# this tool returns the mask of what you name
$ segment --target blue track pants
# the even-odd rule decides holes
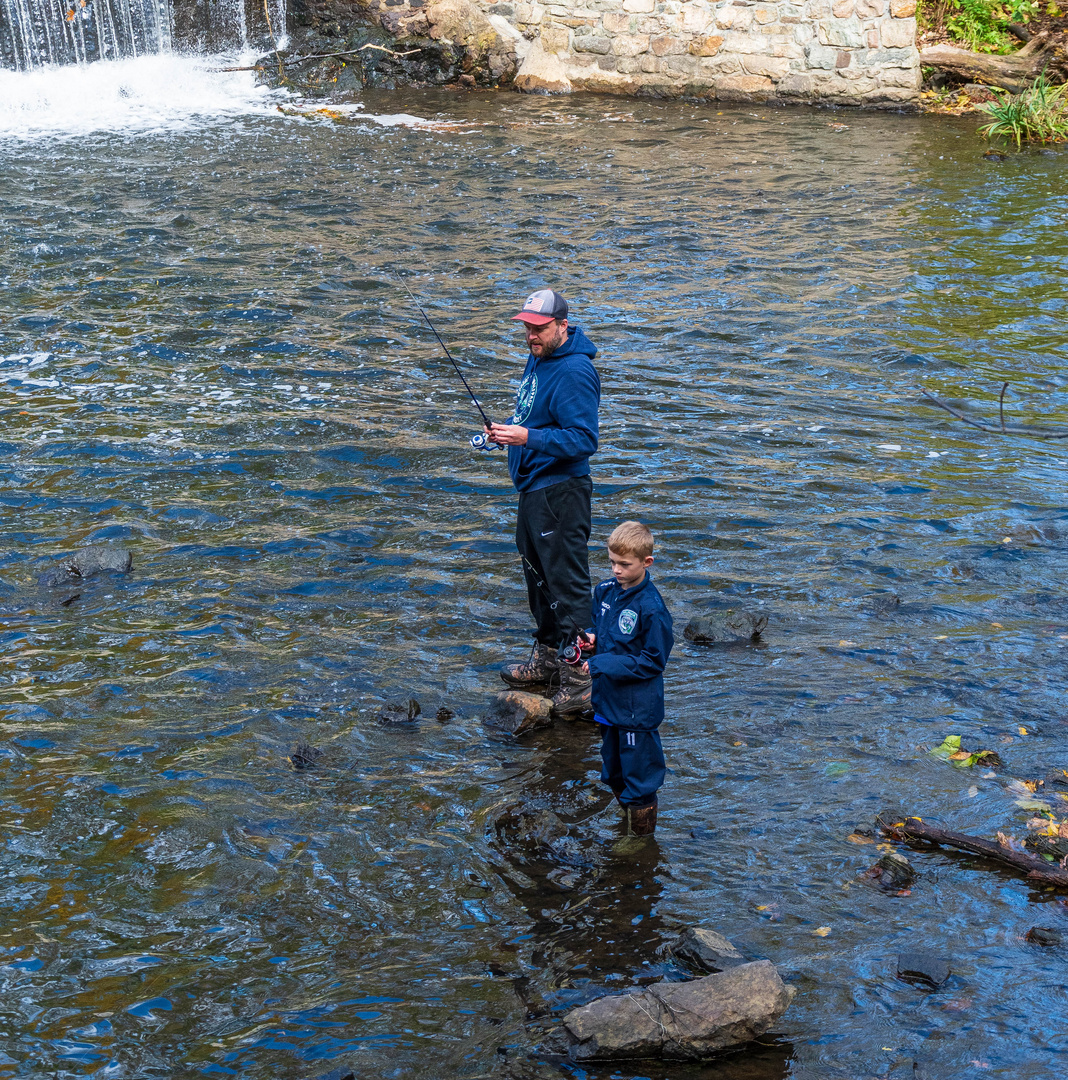
[[[601,779],[616,793],[622,805],[636,807],[648,806],[656,801],[656,793],[663,783],[666,775],[666,763],[658,730],[629,730],[610,725],[602,725],[602,742],[601,753],[603,764]]]

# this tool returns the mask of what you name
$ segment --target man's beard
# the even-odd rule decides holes
[[[564,343],[567,339],[566,331],[558,341],[553,344],[543,344],[540,358],[545,359],[551,357]]]

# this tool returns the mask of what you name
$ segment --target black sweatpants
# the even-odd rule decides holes
[[[520,493],[516,532],[517,549],[534,568],[524,565],[529,605],[537,627],[534,636],[541,644],[555,648],[575,636],[575,627],[585,628],[590,621],[591,599],[588,547],[591,525],[592,480],[588,475],[566,480],[546,488]],[[538,588],[538,581],[544,581],[544,587]]]

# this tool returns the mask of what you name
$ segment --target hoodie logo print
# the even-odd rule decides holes
[[[627,608],[620,613],[618,620],[618,626],[621,633],[628,635],[633,632],[638,620],[637,612],[631,609]]]
[[[531,413],[536,398],[538,387],[538,381],[536,373],[531,373],[522,383],[518,392],[515,413],[512,420],[512,424],[523,424]]]

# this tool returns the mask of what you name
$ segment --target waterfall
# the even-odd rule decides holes
[[[286,0],[219,0],[193,4],[186,0],[0,0],[0,67],[23,72],[43,67],[132,58],[171,52],[173,48],[235,52],[272,47],[267,18],[278,40],[286,33]],[[179,18],[181,34],[175,35],[176,14]]]

